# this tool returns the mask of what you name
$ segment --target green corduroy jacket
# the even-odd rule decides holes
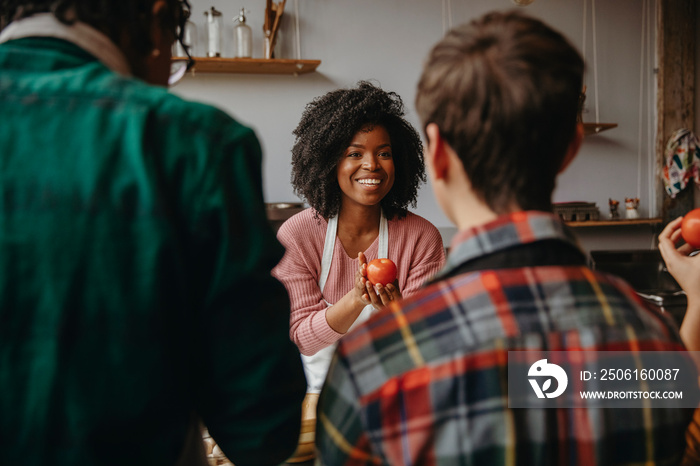
[[[260,145],[253,131],[211,106],[185,101],[160,88],[116,74],[77,46],[55,38],[26,38],[0,44],[0,465],[173,465],[180,452],[193,411],[199,415],[225,453],[235,464],[277,464],[294,450],[299,433],[300,409],[306,386],[297,348],[289,340],[289,303],[284,287],[269,274],[284,252],[267,223],[262,194]]]

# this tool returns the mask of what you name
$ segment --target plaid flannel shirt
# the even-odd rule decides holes
[[[685,409],[586,409],[508,409],[507,360],[509,350],[683,350],[676,326],[668,318],[645,304],[626,283],[615,277],[593,271],[583,265],[504,268],[453,274],[463,264],[512,247],[534,245],[544,240],[577,246],[575,238],[557,217],[544,212],[519,212],[475,229],[461,232],[454,240],[446,266],[429,286],[409,299],[388,306],[360,328],[341,339],[319,402],[316,445],[319,451],[318,463],[335,466],[358,464],[484,465],[510,464],[676,464],[684,451],[684,433],[693,411]]]

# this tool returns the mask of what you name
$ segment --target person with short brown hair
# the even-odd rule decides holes
[[[580,56],[559,33],[540,23],[510,20],[496,20],[494,16],[492,21],[472,22],[452,31],[434,47],[419,82],[416,103],[417,113],[425,124],[434,123],[439,127],[441,136],[455,151],[469,176],[470,184],[488,208],[498,214],[507,212],[516,207],[526,210],[551,210],[551,199],[557,173],[565,168],[571,153],[568,149],[572,141],[580,141],[576,119],[582,86],[583,62]]]
[[[551,198],[557,174],[574,158],[582,141],[583,129],[576,121],[584,61],[564,36],[540,21],[522,14],[493,12],[454,29],[432,49],[419,82],[416,104],[426,135],[426,166],[438,203],[459,230],[451,243],[447,264],[428,285],[409,298],[393,302],[340,341],[319,400],[317,444],[321,464],[337,466],[366,464],[397,465],[675,464],[683,457],[685,429],[693,412],[677,403],[667,409],[582,407],[512,408],[509,397],[509,352],[585,351],[603,368],[607,360],[602,351],[625,351],[637,356],[641,347],[680,353],[691,382],[698,376],[672,320],[649,306],[623,280],[590,270],[572,232],[552,213]]]

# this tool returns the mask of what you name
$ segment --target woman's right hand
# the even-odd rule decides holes
[[[681,225],[683,217],[679,217],[668,224],[664,229],[659,236],[659,249],[669,272],[676,280],[683,290],[685,291],[689,301],[700,302],[700,255],[696,256],[690,256],[690,253],[694,251],[693,247],[686,243],[679,247],[675,247],[681,237]]]
[[[367,278],[367,259],[363,253],[359,251],[357,258],[360,264],[355,275],[355,293],[358,298],[365,306],[372,303],[372,294],[377,295],[372,289],[372,285]]]
[[[659,236],[659,249],[669,272],[676,280],[681,287],[686,293],[688,303],[686,313],[680,328],[680,335],[687,349],[694,352],[693,356],[698,367],[700,370],[700,360],[696,352],[700,351],[700,256],[689,256],[694,249],[689,244],[684,244],[679,247],[675,246],[680,241],[682,216],[668,224]]]

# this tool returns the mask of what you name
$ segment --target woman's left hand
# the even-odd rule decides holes
[[[388,304],[392,301],[398,300],[402,297],[398,286],[398,279],[393,283],[385,285],[379,284],[375,285],[373,290],[372,284],[368,281],[367,281],[366,285],[368,289],[367,293],[370,297],[373,306],[378,309]]]

